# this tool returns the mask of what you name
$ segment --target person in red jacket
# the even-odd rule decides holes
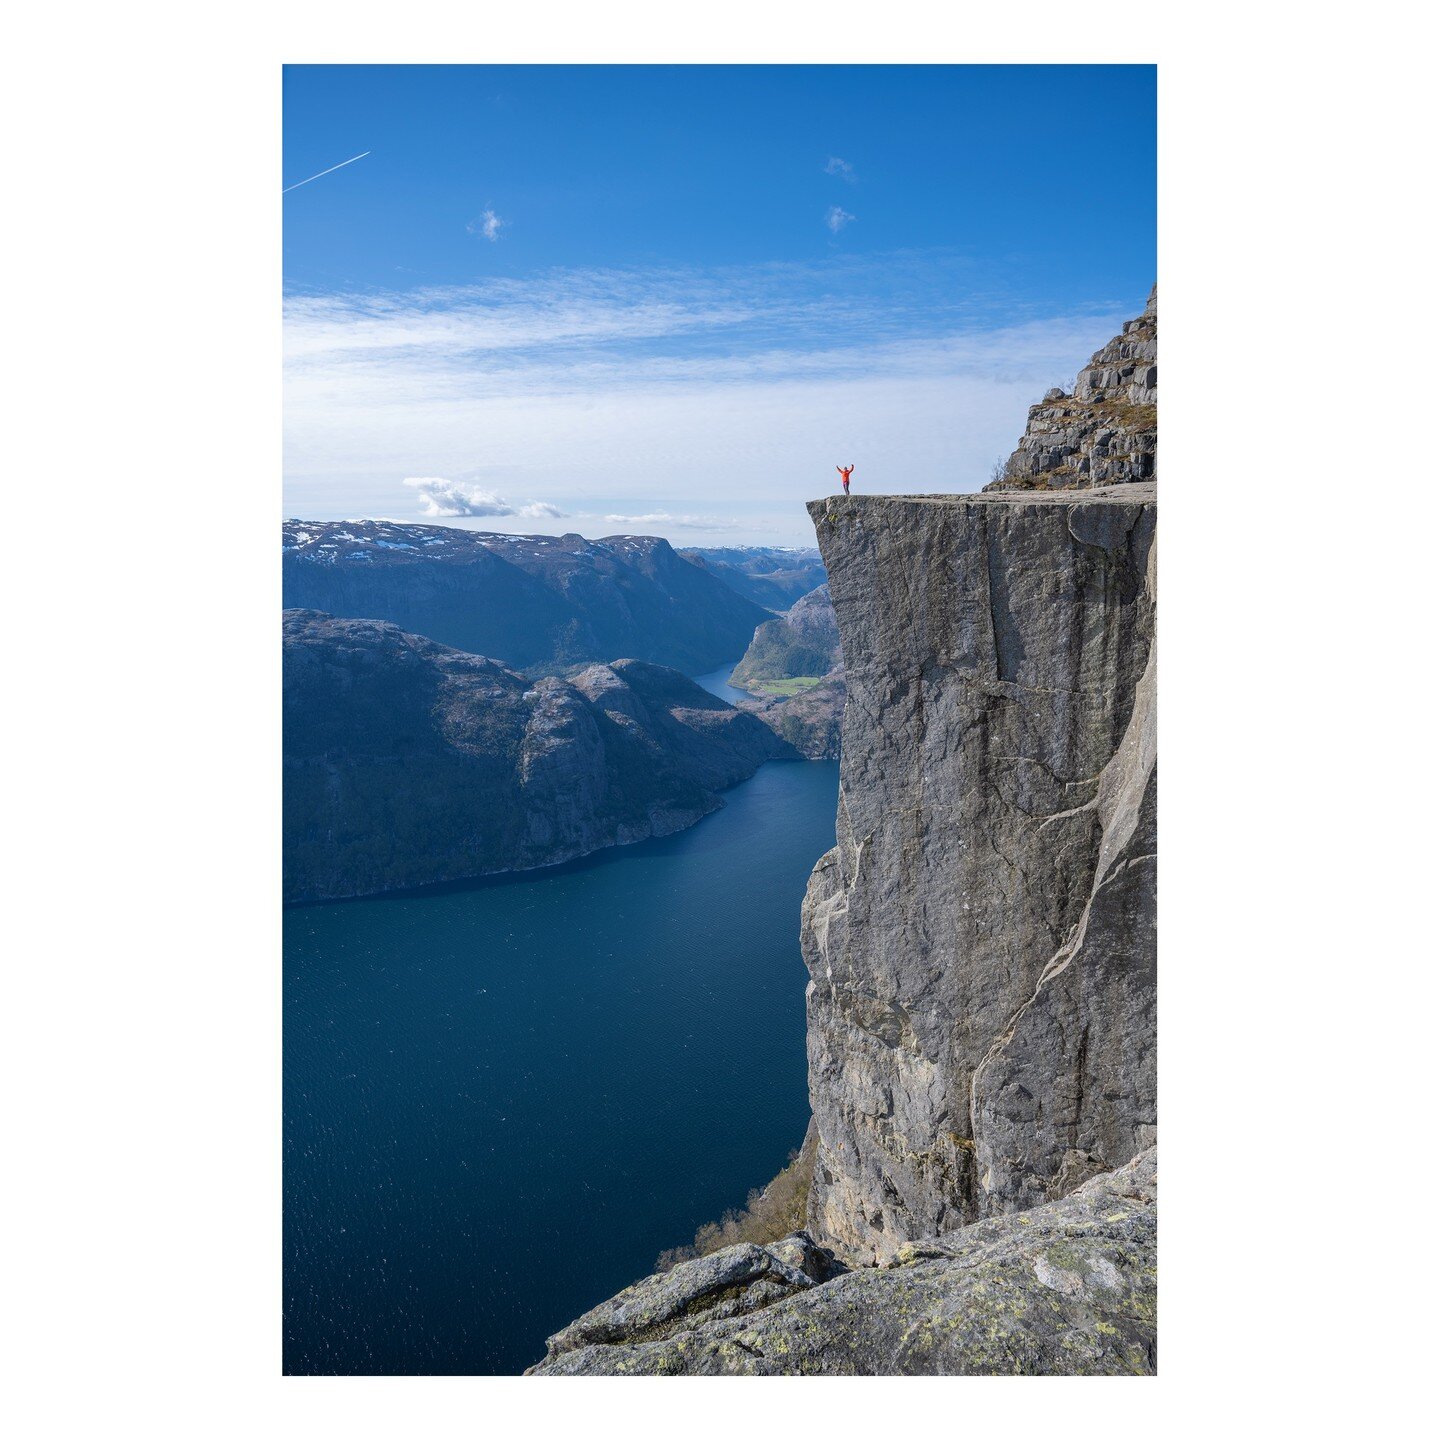
[[[848,495],[850,487],[850,477],[855,467],[852,463],[851,465],[844,467],[836,466],[837,471],[841,474],[844,493]]]

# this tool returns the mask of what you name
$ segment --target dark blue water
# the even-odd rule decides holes
[[[545,1336],[651,1269],[654,1257],[773,1177],[802,1138],[808,1115],[798,908],[812,863],[834,842],[837,765],[773,762],[726,795],[727,807],[686,832],[526,876],[453,885],[392,897],[293,908],[285,913],[285,1368],[288,1373],[515,1373],[542,1356]]]
[[[692,677],[696,683],[708,692],[733,705],[740,701],[754,698],[746,692],[729,684],[729,678],[737,662],[733,662],[720,669],[700,676]]]

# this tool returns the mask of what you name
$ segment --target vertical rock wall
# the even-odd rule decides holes
[[[952,497],[837,497],[811,504],[842,639],[849,694],[845,713],[837,846],[817,864],[804,905],[801,937],[807,965],[811,1099],[821,1143],[810,1205],[811,1233],[855,1261],[886,1260],[904,1243],[1071,1192],[1093,1174],[1125,1163],[1154,1140],[1154,485],[1135,483],[1075,493],[1002,492]]]

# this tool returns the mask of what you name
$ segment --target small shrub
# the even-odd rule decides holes
[[[805,1227],[807,1201],[814,1170],[817,1142],[811,1138],[797,1151],[790,1152],[786,1167],[762,1190],[750,1190],[744,1210],[728,1209],[718,1222],[707,1222],[697,1230],[692,1244],[665,1250],[657,1257],[656,1269],[663,1273],[679,1263],[704,1256],[731,1245],[747,1242],[759,1245],[768,1244]]]

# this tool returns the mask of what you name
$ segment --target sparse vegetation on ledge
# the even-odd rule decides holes
[[[788,698],[821,684],[824,676],[799,676],[790,678],[754,683],[753,693],[780,698]]]
[[[816,1159],[817,1142],[813,1135],[808,1137],[799,1150],[791,1152],[786,1167],[762,1190],[750,1190],[744,1210],[727,1209],[719,1222],[709,1222],[698,1229],[692,1244],[665,1250],[657,1257],[656,1268],[662,1274],[682,1262],[703,1257],[728,1246],[746,1242],[764,1246],[804,1228],[806,1221],[806,1204]]]

